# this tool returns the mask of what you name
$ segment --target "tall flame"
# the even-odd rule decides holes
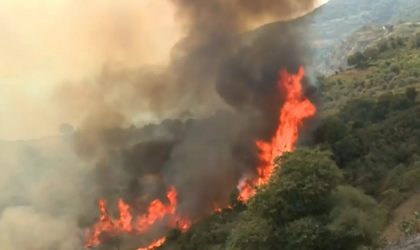
[[[245,202],[255,195],[255,188],[267,184],[271,177],[275,168],[274,163],[274,159],[278,156],[282,156],[284,153],[294,151],[296,147],[299,135],[299,131],[304,120],[314,116],[316,113],[316,108],[314,104],[304,96],[304,92],[302,84],[302,80],[305,73],[303,67],[301,67],[296,75],[292,74],[285,70],[281,70],[278,84],[279,90],[285,91],[286,95],[286,99],[279,116],[279,125],[275,134],[270,142],[261,141],[257,141],[256,144],[260,151],[259,157],[261,163],[257,170],[258,176],[255,178],[246,178],[242,180],[239,186],[240,192],[239,199]]]
[[[175,188],[171,187],[166,194],[170,204],[165,204],[161,201],[157,199],[152,201],[149,205],[146,213],[138,215],[135,219],[133,216],[131,207],[121,199],[118,201],[119,215],[119,219],[114,219],[109,215],[106,202],[103,198],[99,201],[100,215],[99,221],[94,225],[92,230],[88,231],[85,245],[88,249],[97,246],[103,242],[101,236],[105,234],[112,236],[126,233],[131,234],[140,235],[147,232],[157,223],[165,220],[168,224],[168,227],[175,228],[177,227],[181,230],[185,231],[190,227],[191,223],[189,220],[181,217],[176,213],[177,203],[177,192]],[[141,249],[153,249],[164,244],[166,238],[162,238]]]

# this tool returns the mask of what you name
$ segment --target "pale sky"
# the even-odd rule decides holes
[[[36,138],[56,134],[61,123],[77,124],[83,115],[67,114],[56,105],[53,96],[57,87],[69,81],[75,81],[98,71],[105,63],[112,62],[125,67],[133,67],[145,64],[162,65],[168,61],[171,47],[181,36],[181,30],[175,21],[175,14],[169,0],[6,0],[0,0],[0,139],[12,140]]]
[[[78,117],[69,117],[55,106],[51,99],[56,87],[64,81],[75,80],[96,71],[106,62],[116,62],[122,66],[136,66],[143,63],[162,64],[167,60],[169,51],[178,38],[178,30],[174,21],[174,14],[167,1],[160,0],[0,0],[0,85],[0,139],[24,139],[56,134],[59,126],[63,122],[77,123]]]

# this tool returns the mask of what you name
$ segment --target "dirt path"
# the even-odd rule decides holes
[[[394,210],[391,220],[389,224],[385,230],[383,235],[388,241],[393,242],[397,241],[403,237],[403,234],[400,232],[399,227],[400,224],[406,217],[407,219],[413,216],[412,213],[415,211],[420,211],[420,192],[417,192],[417,193],[413,195],[399,206],[398,208]]]

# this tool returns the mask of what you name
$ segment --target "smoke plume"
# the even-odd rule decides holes
[[[147,202],[156,198],[165,199],[165,190],[174,185],[179,194],[179,213],[195,221],[211,212],[215,206],[227,206],[230,195],[244,175],[255,175],[258,162],[256,140],[267,140],[272,137],[278,124],[278,115],[283,97],[277,90],[277,81],[280,68],[296,72],[299,66],[306,66],[311,62],[305,38],[307,30],[307,18],[290,19],[312,10],[316,3],[312,0],[247,1],[207,0],[172,0],[177,8],[177,14],[186,35],[174,46],[169,66],[160,68],[122,69],[109,66],[95,79],[87,80],[82,91],[76,87],[67,87],[57,94],[67,106],[85,108],[88,114],[74,136],[75,150],[84,161],[96,167],[96,179],[91,184],[99,189],[98,196],[105,197],[113,205],[120,196],[138,210],[142,210]],[[262,20],[284,20],[284,22],[265,26],[255,31],[249,30]],[[151,118],[157,122],[139,128],[134,125]],[[86,98],[81,100],[71,96],[79,96],[81,91]]]
[[[33,249],[71,250],[83,248],[85,230],[95,222],[98,216],[97,202],[100,197],[107,199],[111,214],[115,215],[117,200],[122,198],[140,213],[150,201],[157,198],[167,203],[166,192],[171,185],[177,189],[179,197],[178,213],[195,221],[229,203],[230,195],[244,176],[255,175],[258,162],[256,140],[267,140],[272,137],[278,124],[277,116],[283,99],[276,86],[279,70],[284,69],[294,72],[302,65],[310,65],[310,55],[305,37],[308,30],[308,17],[293,19],[313,10],[316,0],[203,0],[133,1],[129,0],[53,1],[41,5],[35,2],[9,0],[1,3],[3,35],[0,44],[5,56],[0,71],[17,73],[25,79],[16,91],[14,82],[6,85],[4,98],[20,97],[10,103],[3,103],[5,108],[12,106],[10,113],[14,117],[7,127],[32,132],[47,124],[48,130],[70,114],[78,114],[68,120],[77,124],[77,130],[60,137],[28,142],[0,142],[0,160],[2,171],[0,178],[0,245],[2,250]],[[70,80],[87,74],[82,82],[65,83],[55,93],[57,103],[36,105],[22,89],[36,96],[47,88],[43,76],[55,79],[57,68],[61,69],[58,75],[68,75]],[[165,225],[158,225],[156,235],[145,235],[146,239],[123,238],[126,250],[139,246],[138,241],[147,244],[161,235]],[[172,30],[172,9],[171,2],[176,9],[176,21],[180,23],[182,36]],[[154,17],[166,20],[154,30],[148,22]],[[169,63],[165,47],[182,37],[172,49]],[[158,16],[147,9],[150,4],[163,10]],[[266,23],[279,20],[284,22],[259,27],[261,23]],[[91,75],[101,64],[105,64],[99,74]],[[166,66],[149,66],[161,62]]]

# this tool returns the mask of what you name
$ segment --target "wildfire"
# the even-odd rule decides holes
[[[178,228],[183,231],[188,230],[191,224],[191,222],[187,219],[182,218],[176,214],[177,202],[177,190],[172,186],[166,194],[170,204],[165,204],[161,201],[157,199],[151,202],[148,207],[147,213],[139,215],[134,219],[131,207],[121,199],[118,201],[119,215],[119,219],[114,219],[109,215],[106,201],[102,199],[99,201],[100,215],[99,221],[94,225],[92,230],[88,231],[85,246],[89,248],[95,247],[102,243],[101,236],[105,234],[112,236],[126,233],[131,234],[140,235],[148,231],[153,225],[166,219],[169,228]],[[147,249],[147,250],[156,248],[164,244],[166,238],[161,238],[145,248],[140,248],[139,250]]]
[[[239,186],[240,192],[239,199],[245,202],[255,195],[255,188],[268,183],[274,170],[274,161],[275,157],[280,156],[287,152],[290,152],[295,150],[299,135],[299,131],[304,120],[314,116],[316,112],[316,108],[314,104],[304,96],[304,92],[302,84],[302,80],[305,73],[303,67],[301,67],[296,75],[292,74],[285,70],[281,70],[278,85],[279,89],[285,91],[286,95],[286,100],[280,112],[279,119],[279,125],[275,134],[270,142],[261,141],[257,141],[256,144],[260,151],[259,157],[261,163],[257,169],[258,177],[251,179],[247,178],[241,181]]]
[[[316,111],[316,107],[304,95],[303,87],[301,82],[304,76],[304,69],[301,67],[296,75],[292,74],[285,70],[281,70],[278,85],[279,91],[286,93],[286,99],[278,117],[279,121],[279,125],[274,136],[269,142],[263,141],[256,141],[256,144],[260,151],[259,156],[261,164],[258,166],[257,171],[258,176],[253,178],[244,178],[239,185],[240,192],[239,199],[245,202],[255,195],[255,189],[260,186],[266,184],[270,179],[274,170],[274,158],[288,152],[295,150],[298,139],[300,129],[304,120],[315,115]],[[168,204],[163,203],[162,201],[157,199],[152,201],[149,205],[146,213],[133,217],[132,208],[121,199],[118,201],[119,219],[114,219],[109,215],[106,202],[103,198],[99,201],[100,215],[99,221],[94,225],[92,230],[88,231],[85,246],[89,248],[95,247],[102,243],[102,235],[116,236],[120,234],[130,234],[139,235],[147,233],[157,223],[165,222],[169,228],[177,228],[183,231],[189,230],[192,222],[188,219],[180,217],[177,213],[177,190],[172,186],[167,193]],[[163,245],[166,241],[166,237],[162,237],[143,248],[138,248],[138,250],[153,250]],[[214,212],[219,213],[224,210],[216,204],[214,204]]]

